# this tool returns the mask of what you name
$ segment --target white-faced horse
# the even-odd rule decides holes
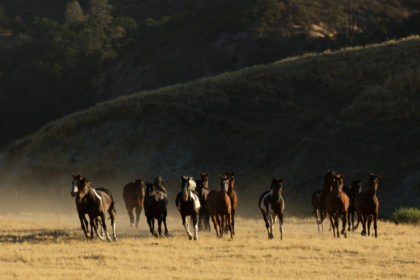
[[[201,205],[200,202],[199,197],[195,190],[196,186],[196,182],[194,181],[193,177],[189,176],[181,176],[181,186],[182,190],[177,196],[175,202],[178,209],[181,215],[183,224],[186,230],[188,237],[190,240],[194,237],[194,241],[198,239],[198,223],[199,213]],[[190,233],[189,224],[186,218],[187,216],[191,216],[193,224],[194,236]]]
[[[282,190],[283,186],[282,183],[282,179],[276,180],[278,179],[272,179],[271,190],[265,192],[260,196],[259,203],[259,207],[262,213],[268,233],[268,238],[271,239],[273,238],[273,231],[272,227],[274,223],[275,224],[277,216],[279,217],[281,239],[283,239],[283,225],[284,205],[284,201],[282,195]]]

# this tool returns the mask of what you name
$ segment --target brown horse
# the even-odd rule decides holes
[[[231,234],[231,238],[233,238],[231,223],[231,202],[229,197],[227,193],[229,186],[229,180],[228,176],[223,176],[219,175],[220,179],[220,189],[210,191],[207,198],[207,205],[210,216],[213,222],[217,237],[223,237],[224,230],[225,220],[227,220],[229,229]]]
[[[341,233],[347,238],[347,228],[348,210],[350,202],[349,197],[342,191],[343,187],[344,179],[344,175],[337,175],[333,175],[334,180],[333,189],[332,191],[327,193],[325,203],[330,219],[331,224],[333,232],[335,238],[337,231],[337,238],[340,237],[338,220],[341,215],[342,219],[342,229]]]
[[[279,219],[281,239],[282,241],[283,237],[283,224],[284,206],[284,201],[282,196],[282,192],[283,184],[282,179],[273,179],[271,186],[271,191],[267,191],[263,193],[260,197],[259,202],[259,207],[262,213],[268,233],[268,238],[271,239],[273,238],[273,231],[272,226],[275,222],[278,215]]]
[[[199,197],[201,206],[200,208],[199,215],[199,219],[198,226],[200,231],[210,231],[210,219],[207,206],[207,198],[210,191],[208,188],[209,176],[210,175],[206,172],[201,172],[200,175],[200,179],[196,181],[197,185],[195,189]]]
[[[128,214],[130,219],[130,224],[132,228],[134,225],[134,220],[133,209],[136,208],[136,228],[138,228],[139,221],[141,212],[143,208],[143,205],[145,193],[145,183],[144,179],[138,179],[124,186],[123,191],[123,199],[124,199]]]
[[[107,241],[111,240],[106,228],[105,212],[108,212],[110,216],[113,233],[113,238],[116,242],[115,221],[116,212],[114,206],[114,201],[111,193],[109,190],[101,188],[92,188],[86,178],[85,178],[79,174],[73,176],[72,188],[71,195],[76,197],[76,204],[81,224],[86,236],[87,236],[84,226],[85,220],[86,222],[85,214],[88,214],[91,226],[94,230],[96,234],[100,237],[97,231],[98,219],[102,222],[102,226],[106,235]]]
[[[368,235],[370,235],[370,227],[373,219],[374,224],[375,236],[376,237],[378,236],[377,231],[377,224],[379,208],[379,201],[376,194],[378,187],[378,178],[375,174],[371,173],[368,180],[368,189],[366,192],[356,196],[355,203],[355,208],[362,223],[363,229],[361,233],[362,235],[366,235],[366,220],[368,220]]]
[[[327,194],[332,191],[335,172],[333,171],[328,170],[324,178],[324,185],[322,190],[317,191],[312,194],[311,202],[314,209],[314,215],[315,215],[318,227],[318,233],[320,230],[320,224],[322,228],[323,231],[324,218],[325,220],[327,213],[325,202]]]
[[[238,202],[238,200],[236,192],[234,189],[235,182],[234,173],[235,172],[226,172],[226,176],[228,176],[229,180],[229,186],[228,191],[227,193],[230,199],[231,203],[231,218],[232,234],[235,235],[235,220],[236,210]]]

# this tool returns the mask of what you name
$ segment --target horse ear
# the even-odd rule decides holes
[[[230,176],[234,176],[234,172],[231,172]]]

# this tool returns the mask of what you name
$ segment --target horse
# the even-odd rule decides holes
[[[325,204],[329,215],[331,224],[333,231],[334,237],[340,238],[338,218],[341,216],[342,218],[342,229],[341,233],[347,238],[347,228],[348,210],[350,202],[349,197],[342,191],[344,178],[344,175],[333,174],[334,181],[333,190],[327,193]]]
[[[318,232],[320,232],[320,224],[323,232],[323,227],[325,216],[326,218],[327,211],[325,203],[325,200],[328,192],[332,191],[333,180],[333,176],[336,172],[328,170],[324,178],[324,185],[322,190],[319,190],[313,193],[311,198],[311,202],[314,209],[314,214],[317,222],[318,228]],[[320,216],[320,221],[319,219]]]
[[[166,220],[167,215],[168,195],[166,189],[166,184],[161,177],[157,177],[153,184],[149,183],[146,183],[146,188],[144,202],[144,211],[146,216],[150,231],[153,236],[158,237],[154,230],[155,218],[158,222],[158,231],[160,237],[161,235],[161,225],[163,221],[165,229],[165,235],[168,235]]]
[[[102,188],[96,188],[91,187],[87,179],[79,174],[77,176],[73,174],[73,178],[71,195],[76,197],[76,205],[78,212],[81,225],[86,237],[88,236],[85,226],[87,222],[85,214],[89,215],[91,228],[93,229],[100,239],[102,239],[98,233],[98,220],[100,219],[104,231],[106,235],[106,239],[111,242],[111,240],[106,227],[105,213],[108,212],[110,217],[113,233],[113,240],[116,241],[115,221],[116,211],[114,205],[114,201],[111,193],[109,190]],[[94,238],[92,234],[90,238]]]
[[[238,202],[238,200],[236,192],[234,189],[234,172],[226,172],[226,176],[228,176],[229,180],[229,186],[228,191],[227,193],[230,199],[231,203],[231,220],[232,230],[232,234],[235,235],[235,220],[236,210]]]
[[[273,179],[271,185],[271,191],[266,191],[260,196],[259,203],[259,207],[263,216],[268,233],[268,238],[270,239],[274,238],[272,226],[276,221],[278,215],[279,219],[280,227],[281,241],[283,238],[283,218],[285,206],[283,197],[282,196],[282,191],[283,185],[282,178],[278,179]]]
[[[200,179],[196,181],[196,191],[200,200],[201,208],[200,206],[199,216],[199,220],[198,225],[199,231],[210,231],[210,219],[207,206],[207,197],[210,191],[208,188],[208,182],[209,174],[205,172],[201,172],[200,175]]]
[[[362,189],[362,185],[361,180],[356,180],[358,181],[353,181],[351,185],[349,186],[345,186],[344,185],[343,190],[347,195],[349,197],[350,201],[348,212],[348,231],[353,231],[358,228],[358,227],[360,220],[358,217],[357,223],[358,224],[354,225],[355,208],[354,205],[356,197],[356,196],[360,194]],[[350,220],[350,216],[351,214],[351,218]]]
[[[229,180],[228,176],[223,176],[219,175],[220,181],[220,189],[210,191],[207,198],[207,203],[209,214],[211,218],[216,232],[216,236],[221,238],[223,237],[225,221],[226,219],[228,222],[228,227],[231,234],[231,238],[233,238],[231,223],[231,204],[230,199],[227,193],[229,186]]]
[[[363,229],[361,235],[366,236],[366,220],[368,220],[368,236],[370,236],[370,227],[373,219],[374,224],[375,236],[376,237],[378,236],[377,231],[377,224],[379,208],[379,201],[376,195],[378,187],[378,176],[372,173],[368,177],[368,189],[366,192],[356,196],[355,203],[355,207],[359,217],[362,223]]]
[[[192,176],[181,176],[181,185],[182,191],[178,193],[175,202],[178,209],[181,215],[183,224],[186,230],[189,239],[190,241],[193,237],[189,229],[189,223],[186,217],[191,216],[193,222],[194,234],[194,240],[198,239],[197,232],[198,234],[198,222],[200,206],[200,202],[199,197],[195,190],[196,184]]]
[[[124,186],[123,191],[123,197],[129,217],[131,227],[134,227],[134,222],[133,209],[136,208],[136,228],[138,228],[139,221],[141,212],[143,208],[143,205],[145,193],[145,183],[144,179],[138,179]]]

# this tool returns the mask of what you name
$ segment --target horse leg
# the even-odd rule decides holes
[[[283,215],[282,213],[277,216],[279,216],[280,232],[281,236],[281,240],[283,240]]]
[[[375,235],[376,239],[378,236],[377,231],[377,227],[378,213],[375,213],[373,217],[374,225]]]
[[[348,220],[348,212],[346,211],[344,215],[342,217],[342,221],[343,225],[342,234],[343,234],[346,239],[347,237],[347,233],[346,226],[348,222],[349,218]],[[349,224],[349,231],[350,229],[350,222]]]
[[[365,236],[366,234],[366,216],[362,214],[359,215],[361,220],[362,226],[362,230],[361,235]]]
[[[109,213],[111,220],[112,232],[113,236],[113,240],[115,241],[117,240],[116,233],[116,226],[115,219],[116,213],[114,209],[113,209],[109,211]]]
[[[140,217],[140,213],[141,215],[142,208],[141,206],[137,206],[136,209],[136,228],[138,228]]]
[[[165,236],[168,236],[168,232],[166,219],[167,215],[167,209],[165,209],[164,212],[163,218],[163,222],[165,229]]]
[[[162,233],[162,227],[163,217],[160,217],[158,220],[158,229],[159,237],[161,237]]]
[[[201,208],[199,211],[198,223],[198,227],[199,231],[204,231],[204,216]]]
[[[207,211],[206,211],[204,215],[204,226],[206,229],[206,230],[210,232],[211,230],[210,221],[210,217]]]
[[[335,222],[335,226],[337,235],[337,238],[340,238],[339,222],[339,217],[340,216],[336,215],[334,217]],[[348,225],[346,224],[342,225],[344,226],[344,228]]]
[[[351,213],[348,211],[346,213],[346,226],[348,223],[348,231],[351,231],[352,226],[350,216]]]
[[[319,214],[317,213],[319,213],[318,208],[315,208],[314,210],[314,214],[316,219],[318,230],[319,233],[320,231],[320,226],[318,218]]]
[[[127,205],[126,206],[130,221],[130,226],[132,227],[134,226],[134,222],[133,209],[134,207]]]
[[[210,215],[211,217],[211,219],[213,223],[217,238],[218,236],[218,232],[217,223],[216,216],[214,214]]]
[[[235,221],[236,209],[234,210],[232,210],[231,215],[231,225],[232,229],[231,232],[234,236],[235,234]]]
[[[358,213],[356,211],[357,217],[357,224],[353,227],[353,231],[357,229],[359,225],[360,221],[360,217]]]
[[[195,212],[192,216],[193,225],[194,229],[194,240],[198,240],[198,214],[199,216],[198,212]]]
[[[265,224],[267,231],[268,235],[268,239],[270,239],[273,237],[270,234],[269,228],[270,224],[269,226],[269,220],[267,215],[268,214],[262,211],[263,218],[265,222]]]
[[[272,227],[273,223],[272,215],[270,211],[268,211],[269,225],[269,239],[272,239],[273,237],[273,231]]]
[[[148,217],[147,218],[147,222],[149,226],[149,229],[151,233],[154,237],[155,234],[154,233],[154,218]]]
[[[330,214],[329,216],[332,229],[333,229],[333,233],[334,237],[336,237],[335,230],[334,221],[334,217]]]
[[[106,226],[105,214],[103,213],[101,213],[100,216],[102,221],[102,225],[106,236],[107,241],[109,241],[110,243],[111,239],[108,233]]]
[[[368,218],[368,229],[367,227],[368,232],[368,236],[370,236],[370,229],[372,221],[373,216],[371,215],[369,215]]]
[[[224,237],[223,236],[225,225],[226,220],[226,216],[224,215],[220,215],[220,222],[221,220],[220,226],[221,224],[220,231],[220,238]]]
[[[183,225],[185,229],[189,239],[190,240],[192,239],[192,235],[189,229],[189,224],[187,220],[185,215],[182,215],[182,219]]]
[[[81,225],[81,227],[84,233],[86,238],[90,237],[89,236],[89,233],[88,226],[86,226],[87,222],[85,215],[81,213],[79,213],[79,217]]]

